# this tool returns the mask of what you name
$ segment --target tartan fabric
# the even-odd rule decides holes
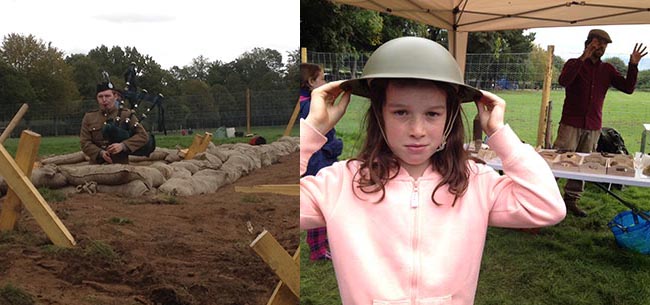
[[[306,241],[310,248],[310,260],[329,259],[330,255],[328,249],[328,245],[327,232],[325,227],[321,227],[319,228],[311,229],[307,230],[307,234]]]

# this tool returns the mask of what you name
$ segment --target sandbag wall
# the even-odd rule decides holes
[[[158,148],[148,157],[129,156],[130,165],[118,164],[89,165],[86,156],[81,152],[47,158],[41,161],[42,167],[33,169],[31,180],[36,187],[46,187],[52,189],[58,189],[66,193],[96,192],[117,194],[128,197],[136,197],[148,194],[163,193],[175,196],[186,196],[213,193],[223,186],[229,184],[259,168],[276,163],[280,157],[299,150],[299,137],[282,137],[278,141],[263,145],[251,145],[243,143],[215,145],[211,142],[206,151],[198,154],[192,160],[184,160],[182,152],[177,149]],[[7,183],[0,177],[0,192],[4,195],[7,191]]]

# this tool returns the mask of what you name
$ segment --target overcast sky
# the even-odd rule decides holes
[[[243,53],[257,47],[270,48],[279,51],[286,58],[287,51],[299,49],[300,17],[299,0],[250,0],[246,1],[162,0],[114,0],[100,1],[62,0],[56,1],[34,0],[0,0],[0,37],[11,33],[32,34],[68,54],[84,53],[103,44],[109,47],[116,45],[123,47],[134,46],[140,53],[150,55],[166,70],[175,65],[181,67],[190,64],[192,59],[202,55],[211,61],[218,60],[230,62]],[[544,49],[551,44],[555,45],[555,54],[567,59],[579,56],[583,49],[583,44],[589,30],[596,27],[548,28],[530,29],[537,33],[535,42]],[[608,47],[604,57],[618,56],[627,62],[635,42],[650,44],[650,25],[606,26],[597,27],[607,30],[613,41]],[[641,60],[641,68],[650,69],[650,55]]]
[[[620,57],[626,63],[628,63],[630,54],[632,53],[635,43],[641,43],[650,46],[650,24],[648,25],[628,25],[606,26],[567,27],[561,28],[543,28],[531,29],[528,31],[536,33],[536,38],[534,43],[540,45],[545,51],[548,45],[554,45],[554,54],[566,59],[579,57],[584,49],[584,43],[590,30],[596,28],[605,30],[613,41],[608,46],[603,57]],[[640,62],[640,69],[650,69],[650,55],[646,55]]]
[[[134,47],[142,54],[149,55],[166,70],[175,65],[180,67],[191,64],[192,59],[202,55],[212,61],[230,62],[243,53],[257,47],[275,49],[286,59],[287,52],[299,49],[299,0],[200,1],[196,0],[114,0],[100,1],[62,0],[56,1],[34,0],[0,0],[0,37],[4,38],[8,33],[31,34],[70,55],[76,53],[85,53],[103,44],[107,46]]]

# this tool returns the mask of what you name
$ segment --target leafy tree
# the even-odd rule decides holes
[[[35,111],[30,111],[30,117],[53,113],[57,116],[73,108],[79,96],[77,87],[74,80],[72,68],[66,64],[63,58],[63,52],[54,47],[50,43],[46,44],[32,35],[24,36],[17,34],[8,34],[4,39],[0,52],[0,56],[4,62],[28,79],[35,94],[35,98],[29,105]]]
[[[285,81],[285,87],[297,92],[299,86],[300,78],[300,69],[299,71],[300,63],[300,57],[299,50],[292,51],[294,52],[289,52],[288,57],[288,61],[286,66]]]
[[[15,104],[25,102],[29,102],[35,99],[36,96],[34,91],[30,84],[29,80],[23,75],[18,72],[3,61],[0,60],[0,104],[4,105],[9,104]],[[5,121],[7,118],[3,118]]]
[[[372,50],[382,43],[382,35],[383,21],[379,13],[351,6],[334,4],[326,0],[301,0],[301,46],[309,49],[324,52],[342,52],[351,53]]]
[[[612,64],[620,74],[626,75],[627,71],[627,65],[621,58],[617,57],[609,57],[611,58],[606,58],[602,61]]]
[[[382,33],[382,41],[388,41],[395,38],[406,36],[412,36],[432,38],[438,38],[436,37],[431,37],[431,32],[434,28],[422,23],[407,19],[398,16],[387,14],[381,14],[383,22]]]
[[[284,67],[281,54],[277,50],[259,48],[255,48],[250,51],[244,53],[237,58],[232,65],[234,72],[238,74],[241,80],[247,88],[262,90],[271,90],[276,88],[282,84],[282,76],[284,72]]]
[[[650,89],[650,70],[641,70],[643,71],[639,71],[637,79],[637,88],[642,89]]]
[[[97,81],[96,81],[99,69],[98,65],[91,59],[87,56],[83,54],[74,54],[67,57],[65,61],[72,69],[74,79],[78,87],[82,99],[94,99]]]

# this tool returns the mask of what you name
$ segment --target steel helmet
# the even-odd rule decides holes
[[[401,37],[386,42],[373,52],[364,67],[363,74],[361,78],[346,81],[341,84],[341,88],[347,91],[351,90],[353,94],[370,98],[369,80],[380,78],[408,78],[430,80],[449,83],[458,89],[459,97],[461,102],[468,102],[478,99],[482,95],[479,90],[465,84],[461,71],[456,61],[444,47],[432,40],[416,37]]]

